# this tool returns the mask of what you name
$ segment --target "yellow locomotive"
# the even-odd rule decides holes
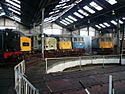
[[[92,48],[93,54],[98,54],[96,53],[103,54],[111,54],[113,51],[113,46],[114,48],[113,43],[113,41],[111,37],[109,36],[99,36],[101,37],[94,38],[92,41]]]

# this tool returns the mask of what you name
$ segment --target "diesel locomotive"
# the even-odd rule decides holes
[[[27,37],[25,37],[25,35],[21,32],[17,30],[7,29],[3,29],[5,30],[0,30],[0,64],[5,62],[7,61],[11,61],[19,59],[22,59],[25,52],[27,52],[31,51],[31,39]]]

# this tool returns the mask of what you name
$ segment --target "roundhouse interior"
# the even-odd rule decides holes
[[[107,94],[105,93],[114,94],[125,94],[125,90],[122,88],[125,88],[125,78],[120,76],[124,76],[125,55],[125,0],[0,0],[0,66],[1,74],[0,83],[5,83],[2,85],[0,85],[0,94],[92,94]],[[7,82],[9,78],[11,83]],[[2,73],[5,72],[6,76]],[[40,77],[43,79],[41,81]],[[39,74],[43,76],[39,76]],[[82,78],[81,73],[83,76]]]

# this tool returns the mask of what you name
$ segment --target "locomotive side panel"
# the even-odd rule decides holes
[[[92,48],[97,49],[99,48],[99,38],[96,38],[92,40]]]

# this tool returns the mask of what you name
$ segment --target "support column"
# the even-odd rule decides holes
[[[119,19],[117,19],[117,46],[118,44],[117,48],[117,52],[119,55],[120,51],[120,38],[119,40],[120,36],[120,26]]]
[[[90,20],[88,20],[88,27],[87,25],[88,36],[91,35],[89,33],[90,31],[89,30]]]
[[[122,60],[123,48],[124,37],[125,27],[125,23],[124,25],[124,30],[122,32],[122,40],[119,42],[121,42],[120,45],[121,43],[120,48],[120,59],[119,62],[121,66],[122,64]]]
[[[42,21],[40,26],[41,38],[41,42],[42,46],[41,44],[42,48],[42,57],[44,60],[44,36],[43,32],[44,24],[44,13],[45,9],[43,7],[42,12]]]

